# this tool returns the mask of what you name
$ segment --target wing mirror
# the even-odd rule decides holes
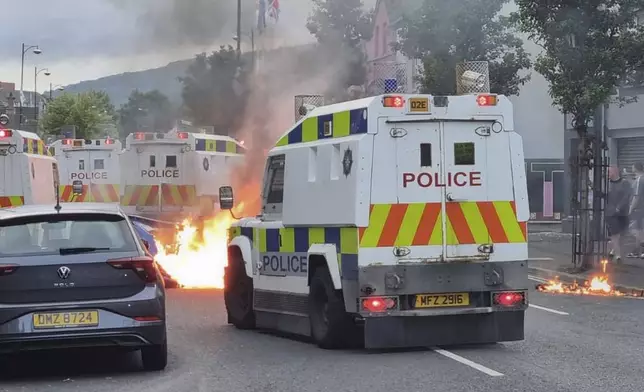
[[[74,180],[72,183],[72,188],[73,194],[77,195],[81,195],[83,192],[83,185],[82,181],[78,180]]]
[[[223,186],[219,188],[219,205],[222,210],[231,210],[234,205],[234,201],[233,188],[229,186]]]

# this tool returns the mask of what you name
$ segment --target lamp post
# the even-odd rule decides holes
[[[237,58],[238,62],[241,57],[241,22],[242,4],[242,0],[237,0],[237,38],[238,36],[237,45]]]
[[[41,54],[42,52],[38,45],[28,45],[22,42],[21,61],[21,70],[20,91],[20,95],[19,100],[20,104],[19,123],[22,124],[23,120],[23,103],[22,96],[23,98],[24,80],[24,62],[26,53],[31,50],[35,55]]]
[[[54,99],[53,98],[53,92],[54,88],[56,91],[64,91],[64,86],[59,84],[57,85],[53,85],[50,81],[49,96],[50,100]]]
[[[44,72],[45,76],[50,76],[51,74],[48,69],[49,68],[38,69],[38,67],[34,67],[34,95],[35,115],[35,119],[37,123],[39,119],[39,106],[37,88],[37,79],[38,75],[42,72]]]

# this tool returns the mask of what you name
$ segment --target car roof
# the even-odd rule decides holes
[[[58,214],[77,214],[81,213],[94,214],[98,213],[109,214],[125,215],[119,205],[111,203],[65,203],[61,204],[61,208]],[[56,213],[55,204],[44,204],[40,205],[25,205],[16,207],[4,208],[0,208],[0,220],[21,217],[43,215]]]

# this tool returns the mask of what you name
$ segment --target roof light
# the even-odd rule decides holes
[[[10,130],[4,129],[0,129],[0,138],[12,137],[12,131]]]
[[[134,138],[137,140],[144,140],[145,138],[145,134],[142,132],[137,132],[136,134],[135,132]]]
[[[73,140],[73,147],[81,147],[83,146],[83,142],[85,142],[81,139],[77,139]]]
[[[187,132],[180,132],[176,135],[178,135],[178,138],[183,139],[188,139],[189,135]]]
[[[497,102],[497,96],[495,95],[490,95],[487,94],[483,95],[478,95],[477,100],[478,105],[481,106],[496,106]]]
[[[65,145],[71,145],[72,143],[72,139],[64,139],[63,141],[62,139],[62,144]]]
[[[405,99],[401,96],[385,96],[383,99],[383,107],[399,108],[403,108],[405,104]]]
[[[105,140],[105,144],[107,145],[111,145],[115,143],[116,142],[112,139],[109,139],[109,138]]]

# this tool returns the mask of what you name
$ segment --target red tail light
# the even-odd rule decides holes
[[[144,256],[142,257],[132,257],[108,260],[108,264],[117,269],[128,269],[132,270],[140,276],[142,280],[148,283],[153,283],[157,281],[157,269],[153,258]]]
[[[162,320],[158,317],[156,316],[141,316],[137,317],[135,317],[133,318],[137,321],[144,322],[151,322],[158,321]]]
[[[361,299],[362,309],[373,313],[383,312],[397,308],[397,298],[393,297],[368,297]]]
[[[0,276],[10,275],[11,274],[15,272],[19,267],[18,265],[8,264],[0,264]]]
[[[525,304],[525,292],[514,291],[512,292],[498,292],[493,294],[493,304],[496,305],[506,307],[512,307],[521,305]]]

